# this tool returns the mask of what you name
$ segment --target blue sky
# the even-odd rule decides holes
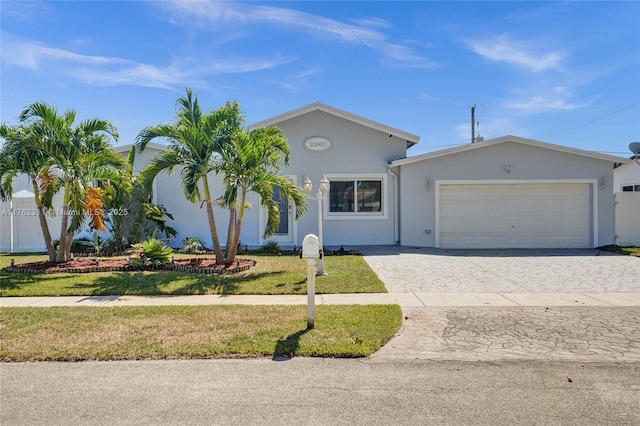
[[[121,135],[118,144],[130,144],[144,126],[173,121],[175,99],[191,86],[205,110],[216,109],[228,100],[238,100],[249,124],[318,101],[420,136],[420,143],[408,151],[411,156],[470,142],[470,108],[475,103],[478,132],[486,139],[510,134],[583,149],[629,156],[628,143],[640,140],[640,2],[456,2],[369,2],[307,1],[291,2],[127,1],[15,2],[1,1],[1,122],[16,123],[18,114],[26,105],[42,99],[60,109],[74,108],[81,119],[98,117],[112,121]]]

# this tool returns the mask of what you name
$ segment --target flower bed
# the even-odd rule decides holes
[[[86,273],[148,270],[153,271],[175,271],[208,274],[215,274],[236,273],[248,270],[257,264],[255,260],[245,259],[237,259],[232,265],[216,264],[214,259],[203,258],[183,259],[175,259],[173,263],[161,264],[150,264],[138,266],[130,265],[127,259],[100,259],[78,258],[63,263],[35,262],[11,266],[4,269],[8,272],[36,274],[69,273]]]

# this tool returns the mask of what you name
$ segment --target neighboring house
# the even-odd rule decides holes
[[[614,182],[613,189],[614,193],[623,192],[636,192],[640,193],[640,160],[636,160],[633,156],[626,164],[617,165],[614,170]]]
[[[615,243],[622,246],[640,246],[640,160],[631,159],[628,163],[622,164],[614,169],[614,181],[613,190],[615,194]]]
[[[250,129],[274,125],[286,132],[291,152],[291,164],[281,172],[302,187],[306,175],[314,182],[313,194],[317,193],[320,180],[325,176],[332,184],[322,208],[324,245],[331,247],[361,245],[394,245],[452,248],[488,248],[501,247],[564,248],[593,247],[614,243],[614,222],[613,165],[627,159],[510,136],[408,158],[406,150],[417,143],[420,137],[320,103],[314,103],[251,125]],[[168,242],[174,247],[180,247],[185,237],[199,237],[210,247],[211,243],[205,211],[198,205],[185,200],[178,168],[173,175],[159,174],[154,184],[153,202],[164,206],[176,218],[171,224],[179,234]],[[295,213],[286,200],[281,200],[281,226],[277,233],[269,238],[284,247],[300,245],[305,235],[318,233],[318,201],[310,200],[307,214],[299,221],[294,221]],[[246,212],[240,243],[252,247],[262,245],[266,218],[256,195],[252,193],[248,200],[253,207]],[[140,171],[153,156],[165,149],[164,145],[151,143],[143,153],[136,156],[135,170]],[[215,211],[221,242],[225,243],[228,211],[216,207]],[[212,177],[212,197],[220,197],[223,192],[221,177]],[[115,148],[125,156],[130,146]]]

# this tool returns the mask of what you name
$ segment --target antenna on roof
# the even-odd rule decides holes
[[[475,117],[475,111],[476,105],[474,102],[474,104],[471,108],[471,143],[480,142],[481,142],[485,139],[478,133],[476,136],[476,126],[480,127],[479,126],[479,121],[476,122]]]
[[[635,160],[639,165],[640,163],[640,142],[633,142],[629,144],[629,150],[634,154]]]

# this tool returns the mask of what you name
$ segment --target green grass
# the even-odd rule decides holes
[[[607,246],[603,246],[598,249],[602,250],[622,254],[632,256],[640,257],[640,247],[625,247],[613,245],[609,245]]]
[[[230,305],[220,306],[94,307],[11,308],[0,309],[0,361],[8,362],[37,361],[56,361],[221,358],[276,356],[360,357],[369,356],[394,336],[402,322],[402,312],[398,305],[321,305],[316,307],[315,329],[306,330],[306,306],[252,306]]]
[[[171,271],[152,271],[74,274],[69,273],[38,275],[10,273],[1,270],[9,265],[12,258],[19,264],[47,260],[45,255],[17,254],[0,254],[0,296],[79,296],[102,295],[193,295],[216,294],[306,294],[306,261],[294,256],[242,256],[257,260],[256,266],[249,271],[237,274],[219,275],[208,275]],[[316,277],[316,293],[322,294],[339,293],[361,293],[386,292],[384,285],[361,256],[332,256],[324,258],[328,276]],[[176,255],[176,257],[194,257],[183,255]]]

